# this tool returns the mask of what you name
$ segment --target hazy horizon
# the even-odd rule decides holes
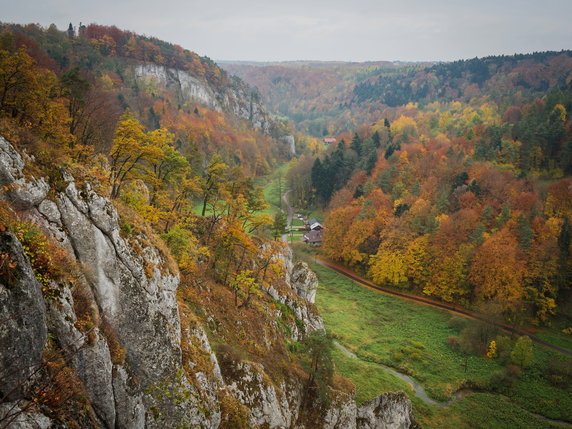
[[[541,3],[529,0],[498,2],[491,0],[483,0],[479,5],[465,4],[452,0],[437,0],[430,3],[422,0],[413,0],[406,4],[383,1],[357,0],[351,3],[343,0],[317,1],[308,4],[300,0],[292,0],[288,4],[258,0],[245,0],[241,2],[221,1],[203,4],[193,0],[188,1],[178,0],[161,3],[151,0],[103,0],[89,3],[70,0],[32,0],[17,3],[0,0],[3,10],[2,21],[22,24],[37,23],[46,27],[53,23],[63,31],[71,21],[75,26],[94,22],[103,25],[115,25],[119,28],[165,40],[219,61],[272,62],[306,61],[343,62],[436,62],[499,55],[527,54],[537,51],[560,51],[572,48],[572,26],[568,23],[572,12],[572,1],[550,0]]]

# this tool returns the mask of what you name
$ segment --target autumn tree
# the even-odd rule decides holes
[[[259,285],[253,276],[253,272],[250,270],[242,270],[236,274],[230,284],[230,286],[234,293],[235,306],[248,306],[251,300],[255,296],[262,297],[262,292]],[[242,303],[238,303],[242,300]]]
[[[143,126],[133,115],[130,111],[126,111],[121,117],[116,130],[112,148],[109,155],[111,167],[110,175],[111,195],[114,199],[119,196],[123,184],[128,180],[139,179],[150,181],[153,177],[153,167],[161,163],[165,156],[164,147],[169,145],[172,141],[172,135],[163,129],[146,133]]]
[[[201,215],[205,216],[208,203],[217,196],[220,184],[224,181],[225,176],[228,166],[223,161],[221,155],[215,154],[208,164],[205,170],[204,177],[201,183],[202,195],[202,200],[203,202]]]
[[[274,240],[282,236],[285,232],[287,225],[287,218],[284,212],[277,212],[274,217],[272,225],[272,235]]]
[[[484,300],[493,300],[497,302],[506,310],[515,310],[524,294],[523,284],[526,273],[522,259],[518,253],[518,244],[516,239],[507,229],[503,229],[486,240],[476,252],[469,273],[469,279],[475,287],[475,293],[478,298]]]
[[[69,117],[64,106],[57,78],[53,72],[38,67],[34,59],[22,49],[12,53],[5,50],[0,50],[0,116],[8,118],[19,126],[33,131],[43,138],[61,144],[71,144],[73,139],[68,130]]]
[[[315,398],[322,404],[326,404],[329,402],[328,389],[332,379],[334,371],[334,367],[332,355],[334,346],[332,337],[324,331],[314,331],[305,337],[303,342],[304,350],[308,356],[309,360],[304,362],[304,366],[308,374],[304,396],[304,402],[309,405]]]

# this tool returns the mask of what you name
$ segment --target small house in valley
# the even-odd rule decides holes
[[[307,230],[311,231],[312,230],[322,230],[324,229],[324,225],[317,219],[315,218],[311,218],[313,219],[308,220],[305,225]]]
[[[302,241],[306,243],[316,247],[321,246],[323,239],[323,231],[321,230],[311,230],[302,237]]]

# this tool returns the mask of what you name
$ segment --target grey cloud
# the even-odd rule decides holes
[[[148,0],[101,0],[97,2],[82,0],[30,0],[24,1],[0,0],[4,21],[24,23],[33,22],[48,25],[53,22],[60,28],[66,28],[69,21],[111,25],[164,39],[216,59],[272,60],[312,59],[325,60],[449,60],[496,54],[572,48],[572,26],[568,23],[572,12],[572,3],[568,0],[482,0],[478,2],[458,0],[414,0],[402,1],[370,0],[304,0],[274,1],[269,0],[215,1],[180,0],[172,1]]]

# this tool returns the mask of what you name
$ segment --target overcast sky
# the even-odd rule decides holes
[[[0,0],[0,20],[5,22],[54,24],[65,30],[71,21],[77,26],[80,22],[110,25],[166,40],[215,59],[268,61],[289,60],[340,60],[344,61],[395,60],[411,61],[446,60],[549,50],[572,49],[572,0],[281,0]]]

